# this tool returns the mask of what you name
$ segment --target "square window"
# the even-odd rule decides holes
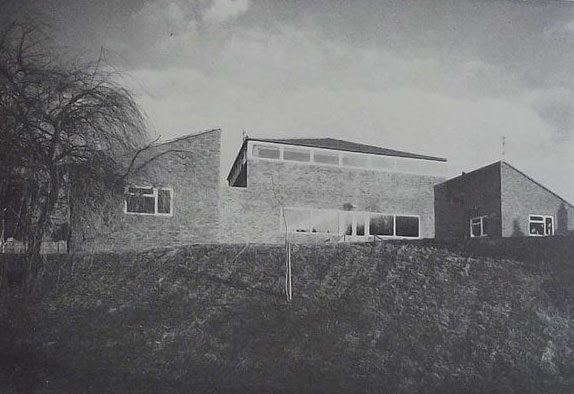
[[[548,236],[554,234],[554,216],[536,215],[529,215],[529,236]]]
[[[370,220],[369,231],[370,235],[393,236],[394,234],[394,216],[390,215],[371,215]]]
[[[403,216],[396,216],[396,236],[407,237],[419,237],[419,217]]]

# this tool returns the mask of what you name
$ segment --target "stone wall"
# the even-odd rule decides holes
[[[470,219],[481,216],[488,216],[488,221],[486,232],[489,236],[501,236],[500,178],[500,163],[493,164],[449,180],[435,187],[436,238],[465,238],[470,237]]]
[[[503,222],[502,233],[504,237],[529,235],[529,215],[545,215],[554,217],[555,234],[564,234],[570,231],[574,231],[574,207],[555,194],[506,163],[502,163],[501,169],[502,179],[502,210]]]
[[[420,215],[420,237],[434,237],[434,219],[433,186],[444,179],[436,177],[337,167],[320,166],[290,162],[283,162],[252,159],[247,164],[247,188],[224,187],[222,191],[221,212],[222,220],[220,241],[225,242],[254,242],[275,243],[283,241],[284,233],[280,207],[297,207],[342,210],[346,204],[351,205],[355,211],[381,212],[391,214]],[[333,238],[328,236],[309,233],[289,235],[291,239],[298,242],[323,242]]]
[[[75,252],[132,249],[140,249],[197,243],[214,243],[218,242],[219,224],[219,209],[220,129],[185,137],[156,146],[139,159],[137,163],[142,163],[152,158],[156,157],[135,176],[130,179],[130,184],[138,186],[168,187],[173,189],[172,216],[136,215],[124,213],[125,202],[123,193],[116,193],[100,212],[91,212],[76,204],[73,211],[72,232],[72,248]]]

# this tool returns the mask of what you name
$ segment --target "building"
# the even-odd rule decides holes
[[[71,203],[72,213],[71,234],[72,250],[85,252],[109,250],[140,249],[197,243],[217,243],[219,231],[220,151],[221,130],[211,130],[204,132],[186,136],[153,146],[141,153],[134,163],[134,175],[130,177],[127,188],[109,196],[94,196],[105,199],[105,204],[99,204],[97,210],[90,206],[91,195],[85,202],[76,197]]]
[[[294,242],[363,241],[376,237],[416,239],[434,237],[434,185],[445,180],[446,159],[404,152],[329,138],[311,139],[264,139],[246,138],[227,177],[228,187],[223,188],[221,207],[221,226],[220,241],[225,242],[252,242],[273,243],[282,242],[287,235]]]
[[[574,206],[539,183],[506,162],[500,161],[454,178],[435,186],[436,238],[502,237],[529,236],[543,236],[565,234],[574,230]]]

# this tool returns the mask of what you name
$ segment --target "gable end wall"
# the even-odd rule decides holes
[[[555,234],[563,234],[574,231],[574,207],[506,163],[502,163],[501,169],[502,189],[502,207],[503,223],[502,232],[504,237],[528,235],[529,219],[529,214],[554,216]]]

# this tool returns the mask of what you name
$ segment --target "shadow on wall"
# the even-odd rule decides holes
[[[560,207],[557,212],[557,234],[566,234],[568,231],[568,212],[566,208],[564,203],[561,203]]]
[[[514,219],[513,224],[513,231],[511,235],[513,237],[522,237],[525,235],[520,226],[518,219]]]

